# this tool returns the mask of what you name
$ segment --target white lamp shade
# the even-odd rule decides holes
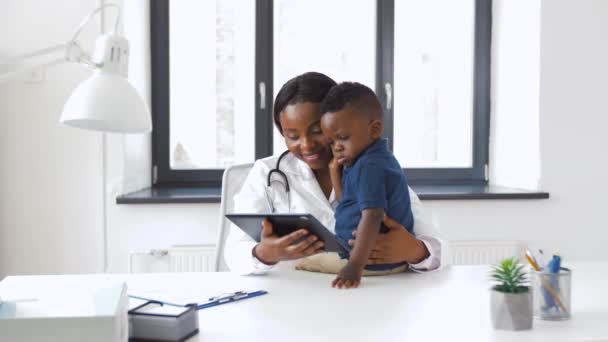
[[[91,77],[82,83],[74,90],[64,106],[60,122],[66,125],[91,130],[122,133],[141,133],[150,132],[152,128],[150,112],[146,104],[138,93],[125,77],[114,73],[110,73],[98,70]]]

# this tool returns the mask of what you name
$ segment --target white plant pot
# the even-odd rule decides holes
[[[522,330],[531,329],[533,324],[533,309],[532,292],[530,288],[528,292],[516,294],[499,292],[495,290],[491,289],[491,296],[490,305],[492,322],[495,329],[506,330]]]

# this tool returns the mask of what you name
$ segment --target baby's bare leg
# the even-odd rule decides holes
[[[365,264],[373,248],[375,240],[378,235],[384,213],[383,208],[374,208],[370,209],[366,209],[362,211],[362,216],[357,229],[357,237],[347,265],[341,270],[336,278],[332,283],[332,287],[343,288],[353,288],[359,286]]]

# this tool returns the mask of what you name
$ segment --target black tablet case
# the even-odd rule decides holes
[[[330,252],[347,253],[348,249],[325,227],[311,214],[225,214],[226,217],[256,241],[259,242],[262,228],[261,222],[266,218],[273,224],[273,232],[280,236],[284,236],[301,228],[307,228],[311,234],[316,235],[320,240],[324,242],[324,250]]]

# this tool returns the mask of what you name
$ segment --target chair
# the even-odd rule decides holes
[[[247,176],[253,165],[253,163],[234,165],[225,169],[222,180],[222,186],[220,212],[218,237],[215,254],[215,264],[214,271],[229,271],[223,256],[224,252],[225,242],[229,232],[230,226],[230,221],[225,218],[225,214],[233,212],[234,206],[234,195],[239,192]]]

